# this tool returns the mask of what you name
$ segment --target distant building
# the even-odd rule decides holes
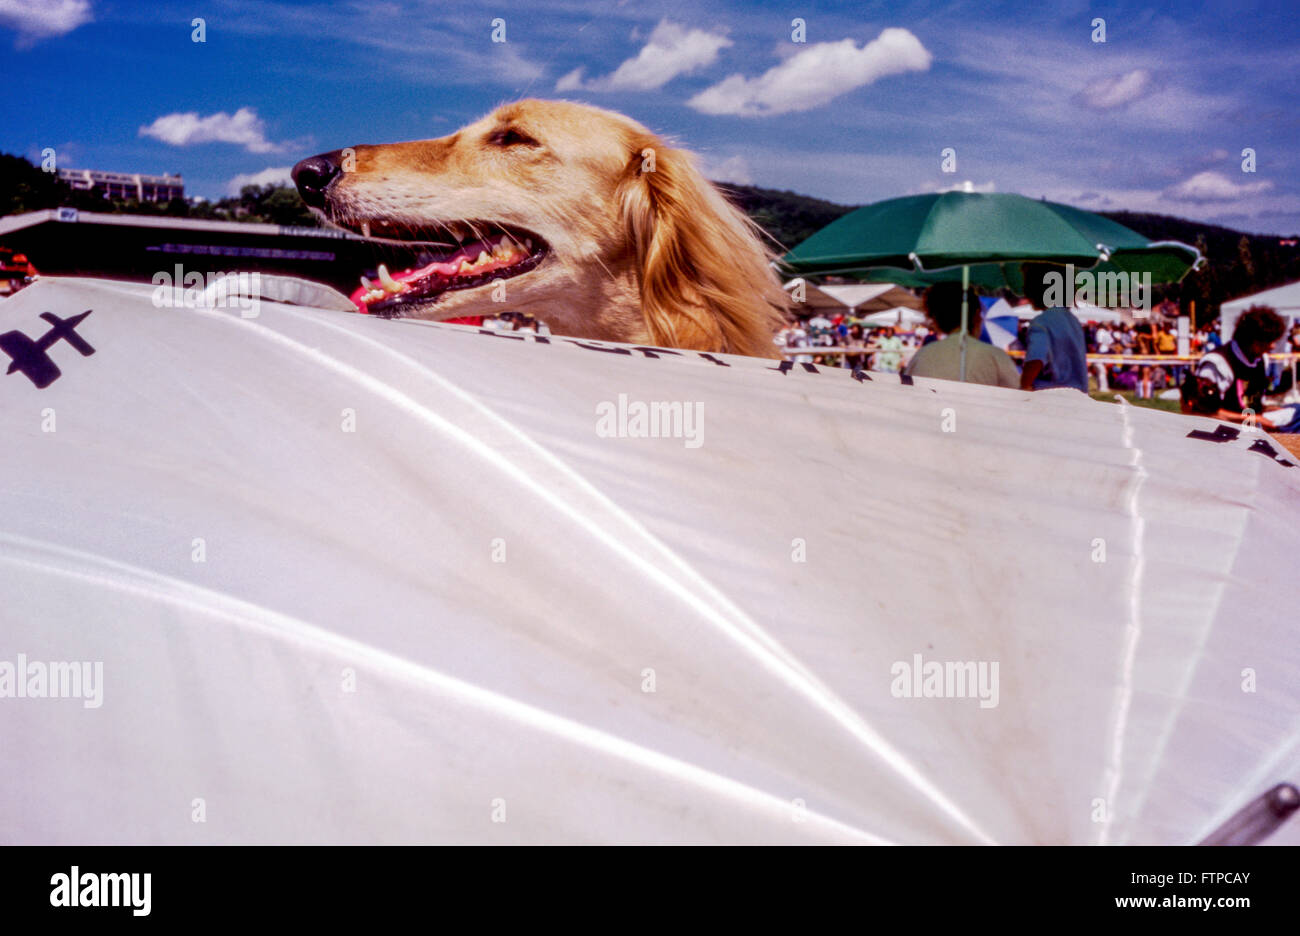
[[[44,276],[87,276],[150,283],[159,272],[172,274],[178,283],[183,275],[173,273],[178,265],[185,273],[254,272],[298,277],[329,285],[349,296],[356,288],[354,281],[385,263],[391,269],[401,269],[410,262],[410,250],[401,245],[370,241],[343,229],[286,227],[274,224],[208,220],[126,213],[92,212],[63,207],[0,217],[0,262],[8,251],[21,255]],[[4,377],[4,365],[0,363],[0,385]]]
[[[139,174],[105,172],[93,170],[73,169],[59,169],[59,178],[69,183],[76,190],[85,191],[96,190],[108,198],[155,202],[160,202],[184,197],[183,181],[180,175],[163,174],[159,176]]]

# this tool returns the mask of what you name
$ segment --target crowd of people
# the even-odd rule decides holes
[[[792,360],[802,363],[839,363],[848,368],[898,372],[907,353],[925,343],[934,332],[923,323],[911,328],[896,326],[871,327],[844,314],[828,315],[819,312],[806,320],[793,320],[778,332],[775,341],[780,348],[807,351],[792,356]],[[870,349],[853,353],[831,355],[819,350],[833,348]]]
[[[550,336],[550,328],[543,322],[525,313],[513,312],[503,312],[494,317],[474,317],[474,321],[465,321],[464,324],[474,324],[493,331],[531,335]],[[452,320],[458,322],[462,320]]]
[[[979,296],[953,282],[934,285],[924,294],[925,324],[871,328],[845,315],[816,314],[804,321],[791,321],[775,339],[794,361],[1034,390],[1068,387],[1087,393],[1091,388],[1128,390],[1145,399],[1167,390],[1184,411],[1243,421],[1274,431],[1300,431],[1300,406],[1268,406],[1266,398],[1293,390],[1292,371],[1275,359],[1266,363],[1265,354],[1282,350],[1300,354],[1300,322],[1287,332],[1285,321],[1273,309],[1255,306],[1241,315],[1227,344],[1221,340],[1218,320],[1203,323],[1189,335],[1184,349],[1166,317],[1119,323],[1082,323],[1073,310],[1047,304],[1045,284],[1051,265],[1024,264],[1025,293],[1036,314],[1020,321],[1018,333],[1006,348],[1022,359],[1019,366],[1010,354],[980,339],[983,325]],[[969,333],[960,335],[964,297]],[[847,352],[828,353],[835,348],[846,348]]]
[[[789,322],[776,337],[777,345],[787,349],[807,349],[805,353],[794,355],[793,360],[811,363],[841,364],[845,367],[897,372],[912,353],[946,333],[930,320],[930,325],[870,327],[844,313],[829,315],[820,312],[807,319]],[[1176,356],[1179,350],[1176,332],[1167,322],[1140,321],[1127,323],[1088,322],[1082,325],[1087,354],[1123,357]],[[1156,390],[1174,384],[1178,375],[1169,366],[1114,363],[1104,364],[1108,385],[1136,391],[1143,379]],[[1215,349],[1220,343],[1218,319],[1200,326],[1190,334],[1188,354],[1197,356]],[[1026,351],[1032,318],[1019,321],[1018,333],[1005,349],[1012,352]],[[1300,324],[1289,335],[1289,350],[1300,354]],[[845,355],[820,349],[864,348],[869,350]],[[975,311],[975,321],[980,321],[974,294],[967,309]],[[1101,376],[1094,366],[1094,375]]]

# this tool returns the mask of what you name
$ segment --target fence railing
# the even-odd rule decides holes
[[[1111,365],[1171,365],[1195,363],[1203,356],[1205,351],[1189,355],[1165,354],[1127,355],[1089,353],[1085,356],[1090,364],[1097,363]],[[787,357],[802,356],[836,356],[883,353],[899,354],[907,358],[919,351],[919,347],[910,347],[899,349],[884,348],[874,345],[857,346],[838,346],[791,348],[779,348],[780,353]],[[1293,364],[1300,360],[1300,353],[1287,352],[1267,355],[1268,363]],[[1015,359],[1024,358],[1025,351],[1013,350],[1005,352]]]

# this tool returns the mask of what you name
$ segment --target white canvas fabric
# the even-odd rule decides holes
[[[1300,547],[1300,467],[1267,440],[1205,420],[1093,401],[1074,391],[1024,392],[770,361],[501,334],[262,301],[258,310],[155,308],[151,286],[49,278],[0,303],[0,344],[14,361],[0,381],[0,673],[55,676],[71,694],[70,663],[101,664],[76,698],[0,697],[0,842],[673,842],[1134,843],[1195,841],[1275,782],[1300,779],[1300,642],[1296,638],[1295,558]],[[1293,821],[1273,841],[1300,841]]]

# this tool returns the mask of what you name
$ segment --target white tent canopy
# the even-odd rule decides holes
[[[1077,301],[1075,305],[1071,310],[1078,319],[1082,322],[1118,323],[1123,321],[1124,316],[1120,310],[1093,305],[1082,301]]]
[[[1006,315],[1014,315],[1021,320],[1034,319],[1040,312],[1040,310],[1035,309],[1031,303],[1027,302],[1022,302],[1012,306],[1008,303],[1009,307],[1009,311],[999,314]]]
[[[909,308],[919,308],[920,300],[905,289],[894,284],[886,283],[868,283],[866,284],[830,284],[820,286],[821,290],[835,298],[851,309],[862,311],[881,311],[901,306]]]
[[[830,310],[845,312],[866,312],[883,311],[898,307],[921,309],[921,300],[903,287],[888,283],[846,284],[813,284],[801,278],[795,278],[783,284],[786,291],[793,291],[798,284],[802,284],[806,302],[809,309]]]
[[[904,307],[897,307],[892,309],[884,310],[866,315],[862,319],[864,324],[878,327],[883,326],[915,326],[925,323],[928,317],[924,312]]]
[[[1292,325],[1300,316],[1300,281],[1297,281],[1223,303],[1220,310],[1220,325],[1222,338],[1227,342],[1232,336],[1236,321],[1244,311],[1255,305],[1262,305],[1271,307],[1287,320],[1288,326]]]
[[[1085,323],[1091,321],[1110,323],[1122,322],[1124,318],[1122,311],[1098,306],[1082,302],[1077,302],[1071,309],[1075,316]],[[984,313],[986,318],[995,317],[1015,316],[1023,320],[1030,320],[1042,313],[1027,302],[1012,306],[1001,298],[990,309]]]
[[[258,310],[158,308],[151,286],[48,278],[0,303],[0,344],[13,366],[0,374],[0,594],[4,594],[0,705],[7,769],[0,778],[0,842],[1194,842],[1277,781],[1300,778],[1300,643],[1295,638],[1294,558],[1300,550],[1300,470],[1262,436],[1234,435],[1215,421],[1093,401],[1069,389],[1036,393],[749,359],[510,334],[262,301]],[[88,676],[60,698],[14,697],[15,678],[85,663]],[[280,285],[277,296],[311,301],[312,291]],[[205,801],[207,822],[189,821],[196,798]],[[1294,820],[1274,840],[1300,841]]]

